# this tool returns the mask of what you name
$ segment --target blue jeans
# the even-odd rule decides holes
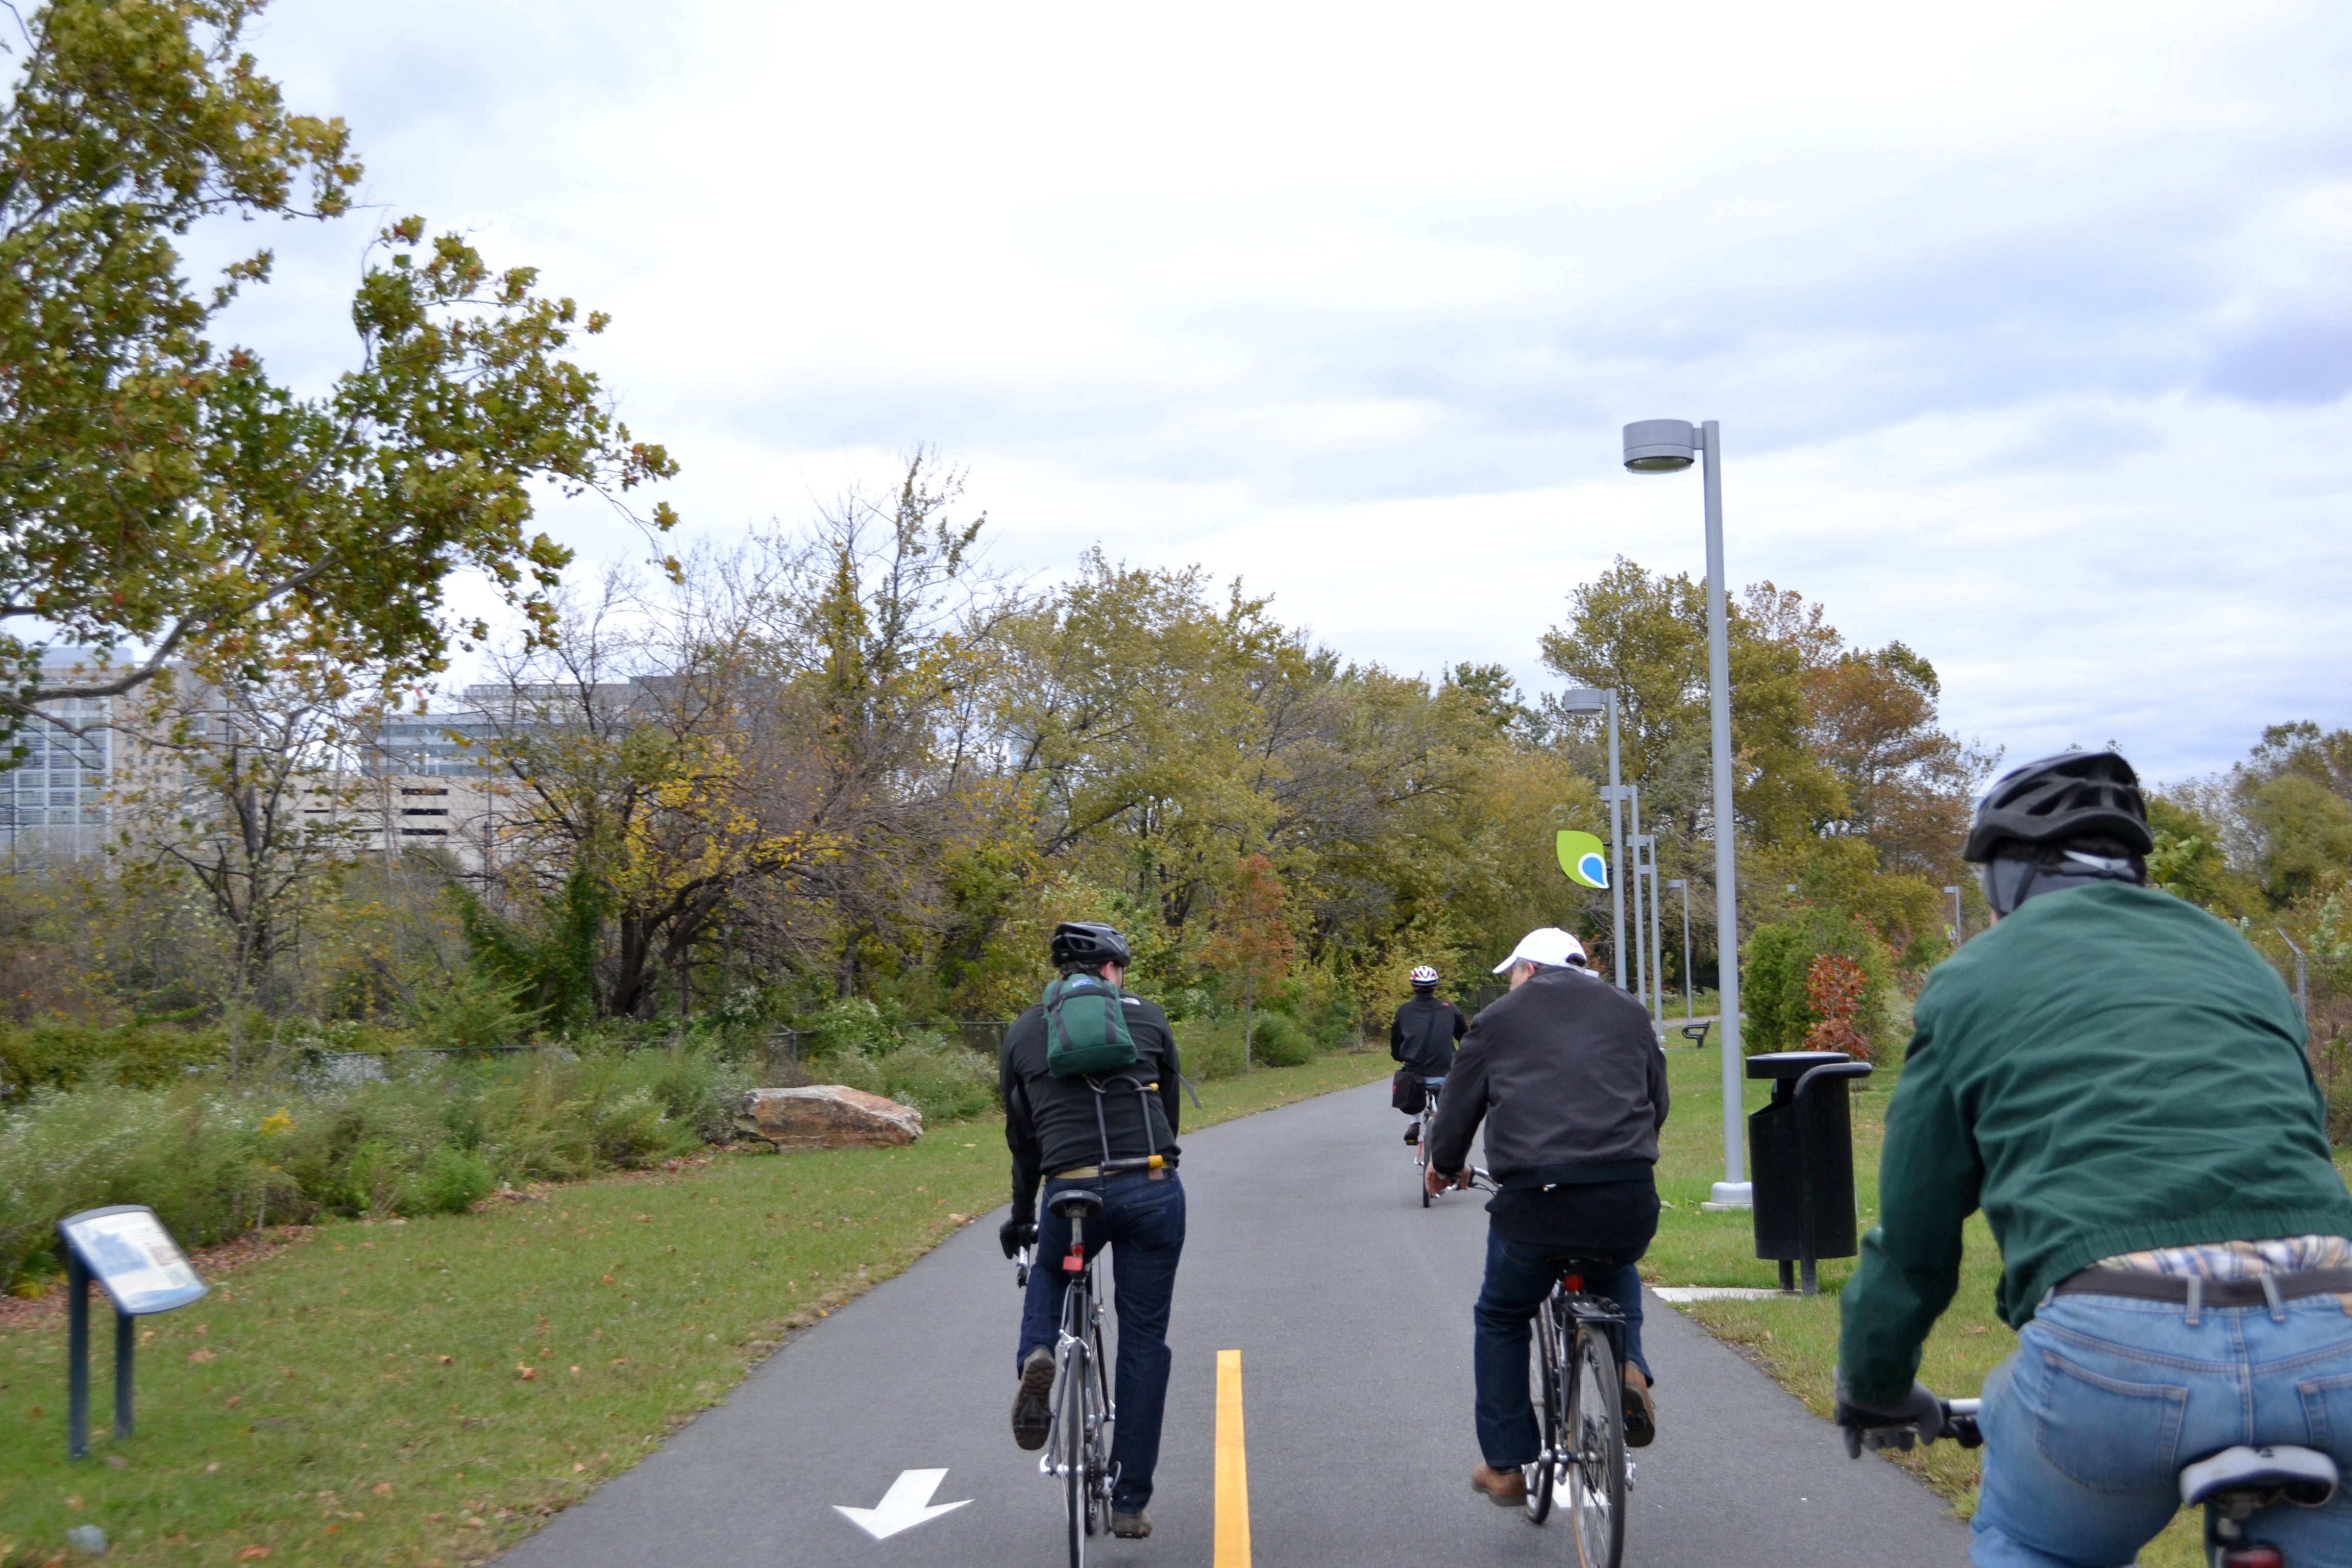
[[[1048,1180],[1045,1203],[1058,1191],[1084,1186],[1104,1197],[1103,1213],[1086,1225],[1083,1247],[1090,1259],[1109,1243],[1115,1258],[1114,1282],[1118,1326],[1114,1398],[1118,1414],[1110,1458],[1118,1476],[1111,1500],[1115,1512],[1141,1510],[1151,1496],[1171,1360],[1165,1338],[1186,1226],[1185,1194],[1174,1172],[1156,1181],[1140,1172],[1084,1181]],[[1041,1204],[1037,1253],[1024,1300],[1015,1370],[1034,1350],[1055,1345],[1068,1279],[1058,1264],[1069,1248],[1069,1223]]]
[[[2020,1334],[2020,1348],[1986,1383],[1980,1422],[1987,1440],[1970,1561],[1980,1568],[2102,1568],[2132,1563],[2139,1548],[2161,1531],[2179,1509],[2178,1470],[2233,1445],[2297,1445],[2324,1450],[2352,1477],[2352,1317],[2333,1295],[2289,1300],[2275,1317],[2268,1307],[2203,1309],[2192,1323],[2183,1305],[2101,1295],[2053,1296]],[[2278,1507],[2253,1516],[2248,1538],[2274,1542],[2296,1568],[2352,1565],[2352,1497],[2342,1492],[2325,1509]]]
[[[1490,1229],[1484,1284],[1474,1311],[1476,1329],[1474,1356],[1476,1433],[1484,1458],[1492,1468],[1506,1470],[1536,1461],[1541,1450],[1540,1435],[1530,1395],[1531,1321],[1569,1260],[1618,1262],[1616,1272],[1587,1281],[1589,1289],[1616,1302],[1626,1316],[1626,1357],[1648,1377],[1650,1371],[1640,1346],[1643,1311],[1636,1251],[1632,1257],[1597,1258],[1590,1248],[1564,1254],[1507,1239]]]

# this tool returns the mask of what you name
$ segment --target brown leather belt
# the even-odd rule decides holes
[[[2314,1295],[2352,1293],[2352,1267],[2265,1273],[2242,1279],[2226,1280],[2188,1276],[2156,1275],[2093,1267],[2080,1271],[2056,1285],[2053,1293],[2115,1296],[2218,1308],[2256,1307]]]

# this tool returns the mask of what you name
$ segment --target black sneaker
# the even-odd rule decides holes
[[[1036,1450],[1045,1444],[1051,1426],[1050,1394],[1056,1369],[1052,1352],[1042,1347],[1032,1352],[1021,1368],[1019,1386],[1012,1416],[1012,1430],[1017,1445],[1024,1450]]]
[[[1114,1537],[1135,1539],[1150,1537],[1151,1531],[1151,1523],[1147,1510],[1138,1509],[1135,1512],[1128,1513],[1114,1511],[1111,1516],[1110,1528]]]
[[[1418,1121],[1409,1125],[1403,1135],[1403,1141],[1409,1145],[1416,1145],[1419,1141],[1421,1129]]]

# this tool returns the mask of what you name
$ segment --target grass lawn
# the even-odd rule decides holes
[[[72,1525],[98,1524],[110,1539],[109,1560],[138,1564],[229,1563],[288,1558],[318,1564],[449,1565],[486,1559],[624,1468],[728,1391],[784,1337],[907,1266],[963,1222],[1004,1202],[1008,1170],[999,1121],[939,1126],[908,1149],[771,1155],[730,1152],[676,1170],[563,1185],[464,1216],[320,1226],[285,1254],[227,1275],[205,1300],[142,1326],[137,1436],[122,1444],[102,1436],[79,1465],[65,1460],[62,1321],[0,1333],[0,1564],[49,1563]],[[1204,1085],[1194,1127],[1385,1077],[1391,1063],[1374,1051]],[[94,1305],[93,1416],[102,1430],[110,1408],[110,1313]]]
[[[1668,1206],[1643,1272],[1654,1284],[1778,1286],[1777,1264],[1756,1258],[1748,1214],[1705,1212],[1699,1207],[1723,1170],[1719,1055],[1712,1040],[1705,1053],[1676,1047],[1667,1052],[1674,1109],[1663,1142],[1658,1185]],[[1824,1419],[1832,1415],[1839,1323],[1836,1292],[1852,1272],[1853,1259],[1821,1264],[1822,1294],[1811,1299],[1702,1301],[1678,1309],[1748,1355]],[[1975,1395],[1990,1370],[2016,1348],[2016,1337],[1996,1316],[1992,1303],[2000,1264],[1990,1233],[1979,1215],[1969,1223],[1959,1292],[1925,1346],[1920,1380],[1947,1398]],[[1876,1218],[1878,1159],[1891,1079],[1875,1076],[1853,1089],[1857,1193],[1864,1229]],[[1939,1443],[1897,1458],[1948,1500],[1961,1518],[1973,1513],[1979,1453]],[[2185,1512],[2139,1559],[2148,1568],[2190,1568],[2200,1563],[2201,1513]],[[1744,1096],[1748,1111],[1769,1100],[1769,1084],[1748,1084]],[[1661,1418],[1678,1415],[1669,1404]]]

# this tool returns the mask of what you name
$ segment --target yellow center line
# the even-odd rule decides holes
[[[1214,1568],[1252,1568],[1240,1350],[1218,1352],[1214,1479],[1215,1493]]]

